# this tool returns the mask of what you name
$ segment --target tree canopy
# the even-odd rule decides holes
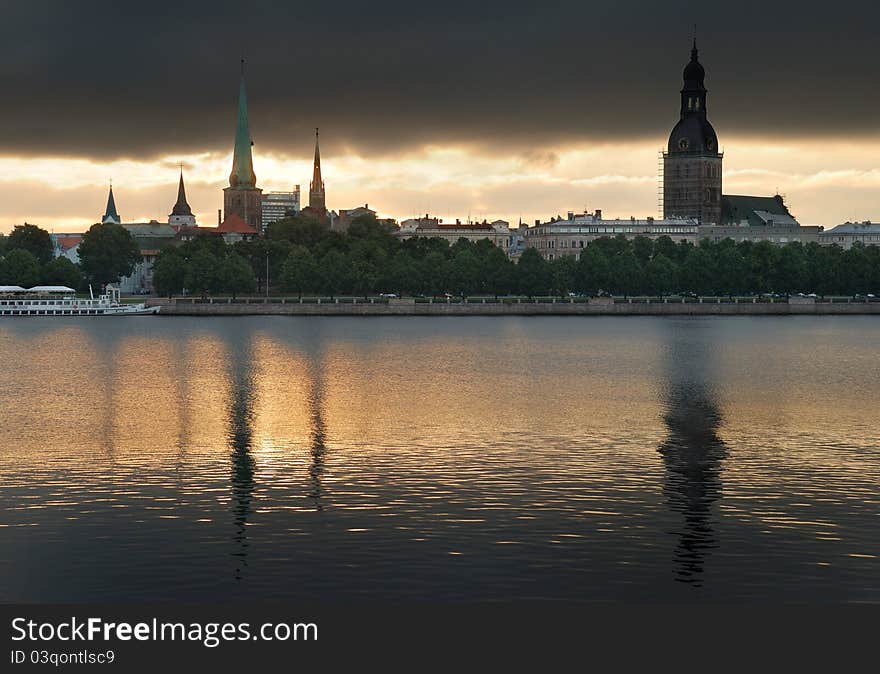
[[[14,249],[7,252],[0,262],[0,285],[18,285],[26,288],[38,285],[40,281],[40,266],[38,261],[32,253],[23,249]]]
[[[77,289],[82,285],[82,274],[78,266],[66,257],[57,257],[42,267],[41,282],[46,285],[57,285],[66,286],[70,288]]]
[[[21,225],[16,225],[8,237],[6,243],[6,251],[17,250],[25,250],[32,254],[39,264],[46,264],[53,259],[54,248],[48,231],[32,224],[25,223]]]
[[[84,236],[78,248],[81,269],[88,282],[103,285],[116,282],[132,273],[136,264],[142,260],[138,246],[129,232],[123,227],[114,223],[99,223],[92,226]]]
[[[187,289],[197,293],[244,292],[251,281],[245,280],[233,290],[229,267],[241,273],[240,259],[247,262],[257,283],[265,284],[267,256],[270,282],[279,291],[298,294],[359,295],[386,293],[438,296],[447,293],[455,295],[498,295],[516,293],[528,296],[611,293],[620,295],[719,294],[816,292],[826,294],[853,294],[880,291],[880,248],[857,246],[845,251],[837,247],[794,243],[779,247],[766,242],[701,241],[698,245],[664,236],[657,239],[616,237],[596,239],[575,255],[562,255],[546,261],[536,249],[526,249],[516,263],[487,239],[473,242],[463,238],[451,245],[443,239],[416,237],[401,241],[388,227],[367,215],[354,220],[346,233],[331,232],[326,225],[301,214],[269,225],[267,239],[227,246],[219,236],[198,237],[177,249],[162,252],[154,270],[154,279],[163,294]]]

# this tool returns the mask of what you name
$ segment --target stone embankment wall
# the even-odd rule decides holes
[[[232,302],[224,298],[206,302],[187,298],[183,300],[149,299],[148,304],[161,306],[160,315],[212,316],[258,315],[385,316],[451,316],[472,315],[481,316],[514,315],[854,315],[866,314],[880,315],[880,302],[849,301],[841,300],[817,302],[809,298],[778,299],[772,303],[745,299],[734,301],[725,300],[683,301],[678,299],[645,301],[599,298],[572,300],[512,301],[498,302],[474,300],[465,303],[440,301],[420,302],[407,298],[385,301],[311,301],[300,303],[297,299],[264,301],[257,299]]]

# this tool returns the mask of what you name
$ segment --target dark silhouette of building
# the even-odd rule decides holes
[[[103,224],[112,223],[117,224],[121,224],[121,218],[118,213],[116,207],[111,183],[109,190],[108,198],[105,213],[102,217],[101,222]]]
[[[799,226],[798,222],[790,212],[781,195],[777,194],[770,197],[765,197],[746,195],[722,195],[720,224],[727,225],[759,227],[777,225],[786,225]]]
[[[224,220],[233,214],[237,215],[258,232],[262,232],[262,190],[256,187],[256,178],[253,167],[252,148],[253,143],[250,137],[244,75],[243,59],[239,93],[238,116],[234,147],[233,165],[229,178],[229,187],[224,188]]]
[[[681,117],[670,135],[667,150],[663,155],[663,218],[681,217],[697,219],[701,224],[721,224],[722,164],[723,154],[719,152],[717,136],[707,117],[707,91],[704,85],[705,71],[698,59],[698,52],[695,38],[690,60],[683,72],[684,84],[681,94]]]
[[[169,217],[168,223],[172,225],[191,226],[196,226],[196,221],[190,206],[187,201],[182,171],[181,166],[177,200],[173,207]]]

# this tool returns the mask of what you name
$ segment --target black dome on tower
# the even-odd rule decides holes
[[[683,78],[686,90],[689,86],[696,88],[704,88],[705,70],[698,60],[698,51],[695,41],[691,54],[691,60],[685,67],[683,73]]]
[[[670,135],[668,146],[668,153],[679,154],[685,153],[692,154],[716,153],[718,149],[718,140],[714,129],[707,119],[707,91],[704,84],[705,70],[698,58],[698,49],[694,40],[690,62],[684,67],[683,76],[684,83],[681,92],[681,118]]]

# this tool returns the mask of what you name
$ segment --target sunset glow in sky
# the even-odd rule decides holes
[[[240,56],[246,54],[249,109],[258,186],[265,191],[289,190],[299,183],[306,204],[315,126],[320,126],[328,208],[337,210],[364,204],[397,220],[428,213],[447,219],[504,219],[515,224],[586,209],[621,218],[657,215],[658,155],[677,119],[682,68],[688,62],[694,22],[699,24],[700,61],[706,66],[709,116],[724,151],[723,192],[769,196],[779,191],[800,223],[832,226],[848,220],[880,219],[880,132],[874,27],[880,19],[880,8],[872,2],[842,0],[834,14],[790,0],[769,3],[746,0],[728,8],[683,0],[653,2],[564,2],[550,10],[529,2],[489,0],[477,6],[457,0],[427,7],[397,0],[362,3],[340,0],[331,7],[289,7],[257,0],[247,3],[199,0],[177,4],[159,0],[137,10],[102,0],[85,7],[49,0],[9,7],[2,32],[9,54],[0,64],[0,81],[8,99],[0,118],[0,232],[26,221],[57,231],[83,231],[102,215],[111,178],[123,222],[166,220],[176,196],[178,164],[183,161],[188,199],[201,225],[215,225],[230,170]]]
[[[352,154],[334,154],[332,141],[322,142],[323,170],[331,208],[350,208],[367,202],[382,215],[402,219],[429,212],[445,219],[503,219],[528,223],[567,212],[600,209],[606,217],[657,215],[657,142],[550,148],[541,156],[491,154],[467,147],[431,147],[393,157],[369,159]],[[124,159],[102,161],[86,158],[0,157],[0,206],[6,230],[26,220],[55,231],[84,231],[103,213],[109,179],[113,180],[117,206],[125,222],[166,220],[176,196],[177,163],[183,161],[188,198],[200,224],[215,225],[231,163],[231,152],[209,152],[158,158],[149,162]],[[725,143],[724,193],[771,195],[778,189],[802,224],[834,225],[847,220],[877,219],[880,208],[880,141],[856,144],[836,140],[784,142],[745,138]],[[263,152],[255,145],[255,170],[263,190],[287,190],[299,182],[306,202],[311,159]]]

